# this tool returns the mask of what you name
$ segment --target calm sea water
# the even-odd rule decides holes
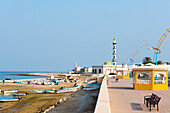
[[[0,80],[5,80],[7,78],[11,78],[11,80],[25,79],[29,79],[40,78],[49,78],[51,77],[41,76],[26,76],[12,75],[10,74],[23,74],[36,73],[47,73],[49,72],[45,72],[39,71],[41,72],[37,71],[36,72],[34,71],[30,72],[32,71],[27,72],[15,71],[17,72],[7,71],[1,71],[0,74]]]

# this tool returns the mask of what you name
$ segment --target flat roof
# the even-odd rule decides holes
[[[161,70],[165,71],[169,70],[165,67],[151,66],[139,66],[141,67],[136,67],[131,70],[135,70],[133,71],[138,70],[151,70],[149,71],[156,70]]]
[[[128,71],[128,69],[126,68],[118,68],[115,70],[120,71]]]

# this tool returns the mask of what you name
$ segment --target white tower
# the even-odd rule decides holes
[[[113,55],[112,64],[116,66],[116,38],[114,36],[113,47]]]

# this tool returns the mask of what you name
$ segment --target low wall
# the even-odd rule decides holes
[[[105,76],[103,80],[101,85],[99,94],[97,102],[94,113],[111,113],[109,99],[108,91],[107,86],[107,77]]]

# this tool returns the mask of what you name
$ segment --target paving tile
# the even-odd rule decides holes
[[[111,78],[109,78],[108,83],[108,89],[109,97],[111,112],[114,113],[150,113],[150,112],[143,102],[144,101],[143,99],[145,95],[150,95],[153,93],[154,93],[162,98],[161,99],[159,105],[159,112],[157,112],[157,110],[153,108],[152,111],[152,113],[170,113],[170,88],[169,86],[169,90],[160,90],[156,91],[148,90],[134,90],[133,87],[133,80],[131,79],[119,79],[119,82],[113,82],[115,81]]]

